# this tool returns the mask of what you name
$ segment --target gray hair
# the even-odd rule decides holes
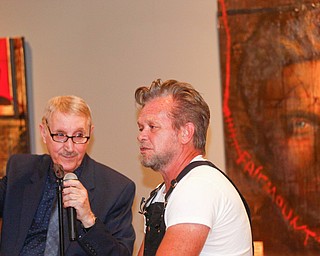
[[[68,96],[57,96],[50,99],[47,104],[45,108],[44,113],[42,120],[43,123],[50,120],[53,113],[58,112],[69,114],[74,114],[82,116],[86,118],[87,118],[89,124],[91,127],[92,121],[92,116],[90,108],[86,102],[81,98],[76,96],[70,95],[66,95]]]

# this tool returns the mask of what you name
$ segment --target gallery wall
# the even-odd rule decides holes
[[[32,153],[42,154],[45,149],[40,139],[38,126],[41,120],[43,108],[49,98],[57,95],[74,94],[84,98],[92,108],[95,127],[94,136],[89,149],[90,155],[95,159],[116,169],[129,177],[136,183],[137,191],[133,209],[134,217],[133,222],[137,236],[135,251],[139,246],[143,236],[143,218],[138,212],[141,196],[147,196],[151,189],[161,181],[160,175],[150,170],[141,167],[136,139],[137,134],[136,111],[134,100],[134,90],[141,85],[148,85],[155,79],[175,79],[191,83],[200,91],[210,106],[212,116],[206,156],[224,170],[224,154],[221,103],[221,94],[217,30],[217,2],[210,0],[196,1],[192,0],[160,1],[152,0],[120,1],[102,0],[96,1],[74,0],[67,1],[33,0],[25,1],[12,0],[0,2],[0,37],[24,36],[26,43],[27,77]]]

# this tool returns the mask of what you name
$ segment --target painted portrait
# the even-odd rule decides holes
[[[249,3],[238,8],[235,1],[220,1],[219,3],[219,33],[221,60],[221,72],[223,84],[223,106],[227,171],[247,200],[251,209],[253,237],[255,241],[261,241],[266,255],[319,255],[320,247],[320,81],[320,5],[306,2],[266,3],[259,5],[257,0],[253,8]]]

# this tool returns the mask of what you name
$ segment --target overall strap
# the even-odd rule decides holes
[[[245,199],[231,179],[222,171],[211,162],[209,161],[203,160],[199,160],[201,161],[194,161],[188,164],[179,174],[176,179],[172,180],[171,182],[171,186],[166,194],[165,199],[166,203],[169,196],[179,181],[188,173],[194,168],[203,165],[208,165],[216,169],[222,173],[229,181],[234,187],[240,196],[241,199],[244,205],[251,225],[251,218],[250,209],[248,204]]]
[[[194,168],[201,165],[210,165],[208,164],[209,162],[207,161],[194,161],[190,163],[179,173],[179,174],[176,178],[171,181],[171,185],[165,196],[165,200],[166,202],[169,196],[172,192],[173,190],[176,186],[179,181],[188,173]]]
[[[244,197],[239,190],[232,180],[227,176],[227,174],[222,171],[212,163],[208,161],[206,161],[208,165],[209,165],[220,171],[229,181],[234,187],[238,193],[245,207],[247,214],[249,218],[250,224],[251,226],[251,215],[249,206]]]

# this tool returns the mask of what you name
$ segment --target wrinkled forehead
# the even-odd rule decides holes
[[[153,99],[147,102],[140,110],[138,116],[138,123],[143,121],[150,120],[148,121],[159,119],[168,119],[173,105],[173,101],[172,97],[166,96],[167,97],[162,97]]]
[[[158,97],[150,100],[141,108],[139,113],[141,114],[153,112],[151,113],[157,113],[163,111],[171,112],[169,111],[172,109],[173,103],[173,98],[170,96],[166,96],[164,97]]]
[[[71,113],[65,113],[57,111],[57,112],[52,113],[52,114],[48,122],[51,126],[56,126],[54,127],[61,126],[67,126],[76,127],[80,128],[80,127],[85,129],[89,128],[90,124],[90,120],[83,114],[82,115]]]

